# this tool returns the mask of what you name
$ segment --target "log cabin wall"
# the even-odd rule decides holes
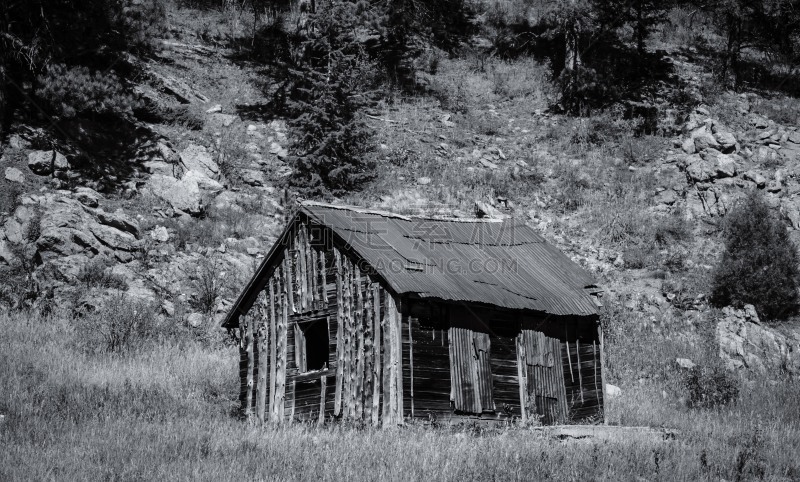
[[[404,410],[402,374],[401,323],[397,300],[373,277],[361,271],[351,257],[332,242],[324,228],[299,222],[289,235],[281,257],[275,261],[264,288],[249,313],[240,316],[240,400],[244,414],[260,421],[323,420],[332,416],[384,425],[402,423]],[[321,366],[310,366],[319,346],[322,327],[327,327],[327,361]]]

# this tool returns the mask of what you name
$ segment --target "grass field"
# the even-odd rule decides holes
[[[798,387],[767,384],[744,390],[737,406],[720,410],[689,410],[676,399],[680,390],[674,383],[613,380],[623,386],[623,394],[607,403],[611,423],[670,427],[679,431],[675,439],[620,437],[614,440],[556,439],[523,427],[457,427],[434,429],[416,426],[387,430],[359,429],[336,424],[323,428],[303,426],[252,428],[235,418],[237,348],[197,341],[180,343],[150,342],[121,354],[89,354],[72,323],[59,316],[45,317],[16,313],[0,315],[0,414],[0,480],[122,480],[183,479],[246,480],[260,479],[383,480],[581,480],[799,480],[800,470],[796,447],[800,446],[800,414],[794,402]]]

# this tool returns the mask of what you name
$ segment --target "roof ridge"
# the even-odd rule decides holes
[[[472,223],[484,223],[491,224],[507,222],[515,222],[513,218],[500,219],[488,218],[461,218],[438,216],[412,215],[408,216],[388,211],[372,209],[349,205],[327,203],[315,201],[303,201],[299,204],[304,207],[308,206],[313,207],[319,207],[350,211],[365,214],[373,214],[385,217],[401,219],[406,221],[421,220]],[[521,225],[526,223],[517,223]]]

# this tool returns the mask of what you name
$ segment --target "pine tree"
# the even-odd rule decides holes
[[[294,171],[290,184],[308,196],[339,195],[357,190],[374,177],[374,163],[369,156],[374,147],[372,132],[362,119],[361,110],[370,103],[370,89],[375,69],[369,62],[358,37],[360,26],[357,3],[344,0],[318,3],[317,11],[309,16],[307,36],[299,41],[294,62],[287,69],[288,79],[283,93],[295,136],[292,160]]]
[[[761,318],[768,320],[784,318],[794,313],[797,307],[800,272],[798,268],[798,255],[783,224],[770,209],[758,192],[754,191],[727,216],[725,223],[725,248],[714,273],[711,298],[712,303],[718,306],[753,304]]]

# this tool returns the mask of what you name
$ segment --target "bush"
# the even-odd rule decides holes
[[[722,368],[717,367],[704,369],[696,366],[688,370],[684,380],[688,394],[688,406],[699,408],[715,408],[723,406],[735,401],[738,397],[739,393],[738,381]]]
[[[797,252],[787,233],[786,228],[766,204],[759,192],[755,191],[733,209],[724,221],[725,247],[714,273],[711,294],[711,302],[720,307],[731,305],[740,308],[747,304],[754,305],[761,319],[768,320],[785,318],[796,312],[798,300],[798,282],[800,278]]]
[[[57,64],[47,69],[46,73],[38,77],[39,86],[35,94],[48,105],[50,111],[61,118],[71,118],[79,116],[92,117],[106,115],[119,115],[125,117],[132,117],[134,109],[141,108],[141,103],[138,98],[128,91],[117,76],[111,72],[92,72],[88,67],[68,67],[62,64]]]
[[[105,300],[104,304],[96,311],[75,319],[76,328],[80,334],[79,338],[87,351],[101,353],[120,353],[133,350],[147,343],[158,342],[177,337],[177,326],[168,320],[164,320],[159,316],[157,304],[128,297],[123,292]]]

